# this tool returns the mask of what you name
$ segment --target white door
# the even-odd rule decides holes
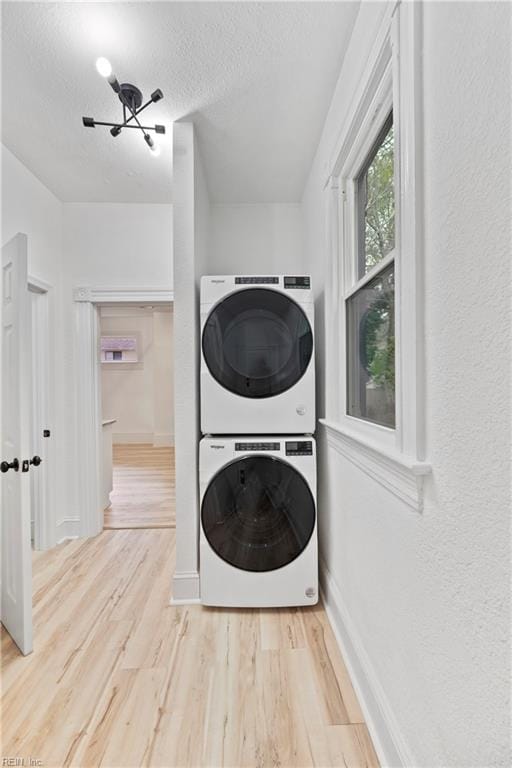
[[[31,353],[30,346],[30,301],[27,283],[27,237],[19,233],[2,248],[2,386],[1,459],[2,567],[1,597],[2,623],[24,655],[32,652],[32,575],[30,517],[30,480],[27,461],[30,457],[30,417],[31,413],[30,380]]]

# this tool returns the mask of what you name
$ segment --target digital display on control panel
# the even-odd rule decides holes
[[[305,456],[314,454],[313,453],[312,441],[286,441],[286,455],[293,456]]]
[[[279,284],[279,277],[263,277],[265,276],[258,277],[254,277],[235,277],[235,284]]]
[[[280,442],[252,442],[250,443],[235,443],[235,451],[280,451]]]
[[[290,289],[309,289],[311,286],[311,281],[309,276],[284,276],[284,287]]]

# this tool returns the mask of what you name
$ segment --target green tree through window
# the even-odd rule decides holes
[[[364,274],[381,261],[395,247],[395,209],[394,186],[394,134],[392,120],[390,115],[390,124],[385,126],[386,134],[379,142],[371,160],[365,171],[360,178],[360,211],[364,218],[361,229],[363,236],[360,244],[363,248],[360,261],[362,267],[360,271]]]
[[[357,200],[357,267],[358,289],[347,299],[347,411],[349,415],[392,428],[395,426],[395,298],[393,253],[395,246],[394,136],[392,111],[385,122],[356,180]],[[389,260],[378,269],[378,265],[388,256]]]

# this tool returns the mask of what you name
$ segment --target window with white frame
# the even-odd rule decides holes
[[[391,20],[388,37],[382,39],[374,61],[363,78],[348,115],[333,162],[330,187],[333,191],[331,213],[331,272],[333,280],[326,304],[335,321],[327,342],[332,349],[336,345],[331,366],[335,366],[339,384],[338,395],[327,401],[329,420],[350,435],[377,444],[383,449],[402,448],[404,404],[402,342],[402,263],[401,258],[403,189],[401,152],[402,142],[402,102],[400,96],[397,48]]]
[[[390,428],[395,428],[395,290],[394,286],[395,230],[395,176],[393,111],[389,112],[353,181],[354,201],[352,208],[355,247],[348,257],[356,261],[347,272],[353,276],[353,284],[348,287],[345,300],[346,326],[347,415]]]
[[[426,458],[425,406],[423,233],[422,158],[422,3],[396,3],[384,14],[380,31],[344,117],[336,145],[331,149],[330,170],[325,186],[329,278],[325,288],[326,336],[326,417],[321,419],[329,444],[416,511],[423,509],[423,477],[432,470]]]

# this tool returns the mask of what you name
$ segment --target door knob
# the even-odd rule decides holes
[[[5,473],[9,471],[9,469],[14,469],[15,472],[19,471],[19,460],[16,458],[11,462],[2,461],[0,465],[0,472]]]
[[[30,464],[36,467],[40,465],[42,463],[42,459],[39,456],[35,455],[29,462]]]

